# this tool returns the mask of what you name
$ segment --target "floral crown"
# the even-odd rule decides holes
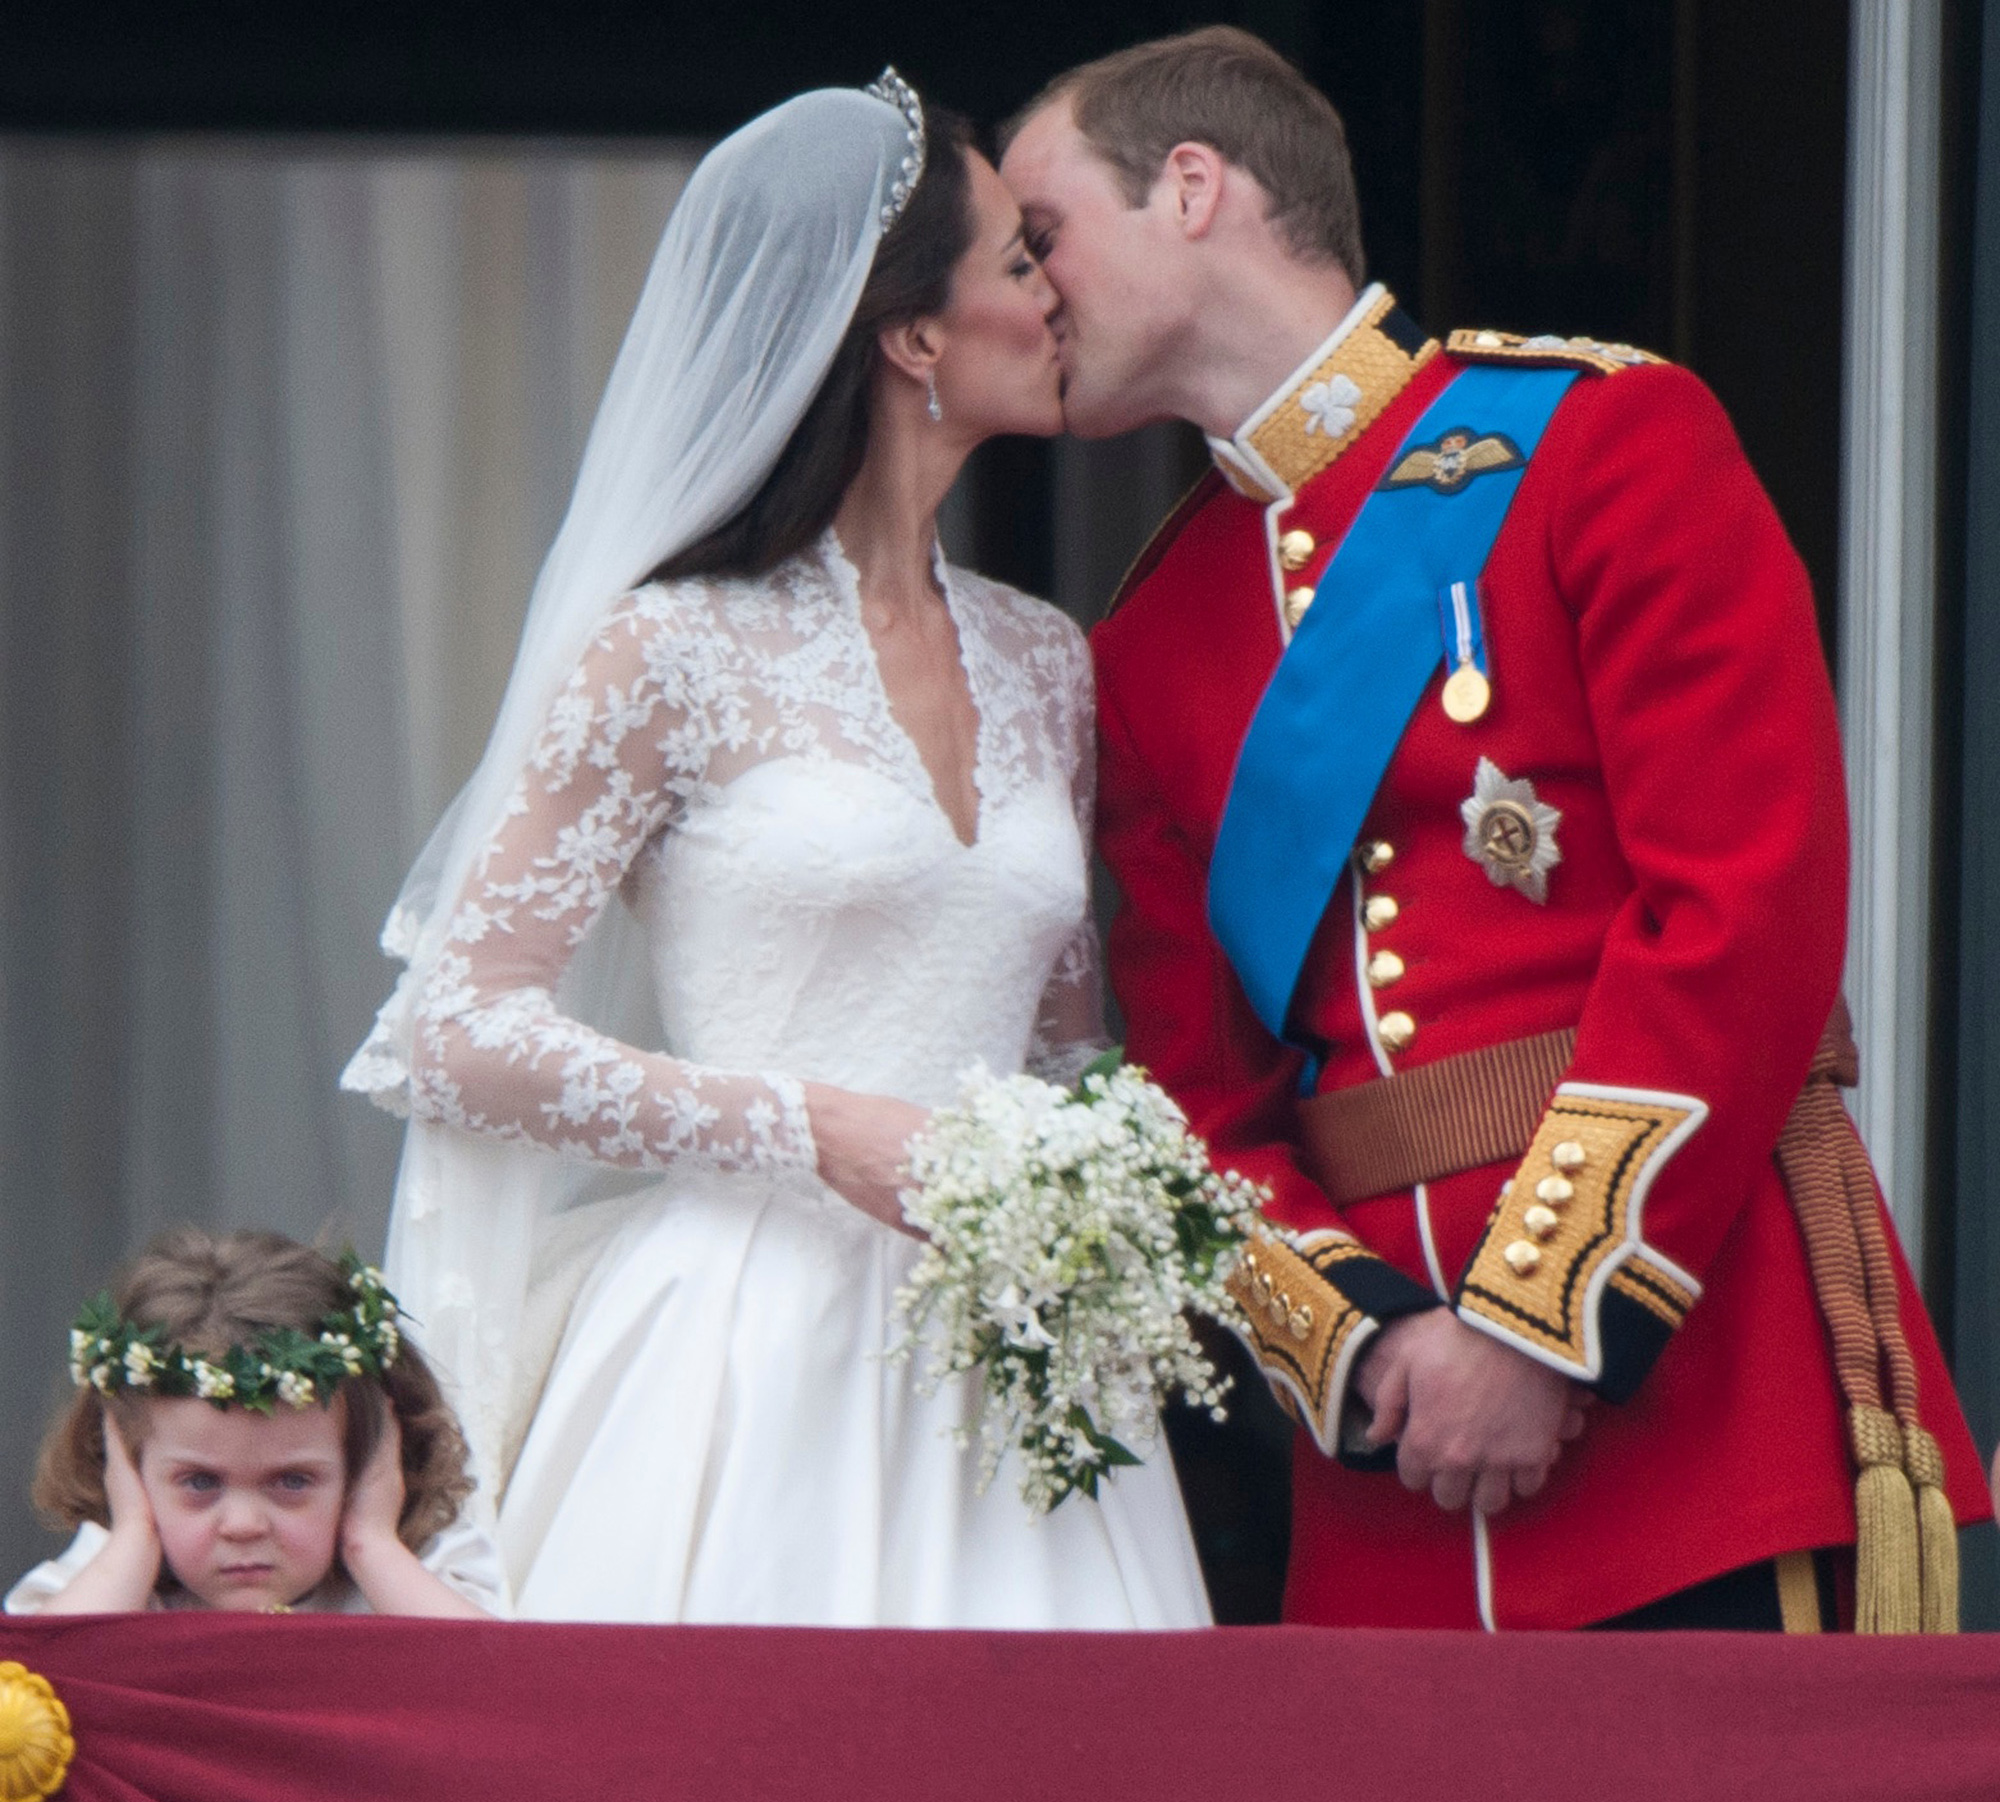
[[[164,1326],[140,1327],[122,1317],[108,1292],[84,1306],[70,1332],[70,1372],[74,1383],[106,1395],[122,1390],[164,1397],[198,1397],[223,1408],[233,1403],[268,1414],[279,1400],[297,1409],[329,1400],[343,1378],[383,1375],[395,1362],[401,1347],[398,1306],[378,1269],[365,1264],[349,1249],[339,1262],[354,1301],[321,1317],[316,1338],[291,1327],[270,1330],[249,1346],[234,1345],[214,1359],[165,1342]]]
[[[881,74],[862,91],[868,95],[896,108],[904,117],[908,147],[887,201],[881,211],[881,226],[886,231],[902,213],[923,174],[927,155],[927,137],[921,101],[915,91],[898,73],[892,65],[886,65]]]

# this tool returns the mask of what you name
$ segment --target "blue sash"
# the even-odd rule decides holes
[[[1346,865],[1354,840],[1404,730],[1445,651],[1439,628],[1439,597],[1455,582],[1476,583],[1543,430],[1576,373],[1573,369],[1475,365],[1456,376],[1414,426],[1339,546],[1270,681],[1242,744],[1210,865],[1208,918],[1260,1021],[1281,1040],[1306,953]]]

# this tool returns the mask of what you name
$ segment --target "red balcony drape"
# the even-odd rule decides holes
[[[1462,1802],[1560,1802],[1573,1797],[1762,1802],[2000,1798],[2000,1639],[1870,1640],[1707,1635],[1471,1635],[1250,1628],[1163,1636],[567,1626],[181,1614],[0,1623],[0,1653],[49,1679],[70,1712],[77,1749],[64,1795],[77,1802],[483,1802],[652,1797],[1040,1802],[1041,1798],[1254,1798],[1267,1802],[1359,1797]]]

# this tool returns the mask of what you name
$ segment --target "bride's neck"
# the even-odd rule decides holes
[[[845,492],[833,522],[843,550],[855,567],[865,594],[885,605],[930,600],[935,594],[931,562],[937,512],[957,476],[969,447],[962,446],[924,414],[920,403],[913,407],[877,403],[871,422],[869,447],[860,470]]]

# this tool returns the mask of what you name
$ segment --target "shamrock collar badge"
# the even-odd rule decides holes
[[[1322,430],[1331,441],[1341,438],[1354,426],[1363,394],[1352,378],[1343,373],[1337,373],[1328,380],[1312,383],[1299,395],[1299,405],[1307,416],[1304,428],[1307,436]]]
[[[1562,858],[1554,836],[1562,812],[1540,802],[1530,780],[1510,780],[1489,758],[1479,759],[1473,793],[1460,807],[1467,830],[1463,846],[1466,855],[1482,866],[1494,887],[1511,886],[1537,904],[1546,903],[1548,873]]]

